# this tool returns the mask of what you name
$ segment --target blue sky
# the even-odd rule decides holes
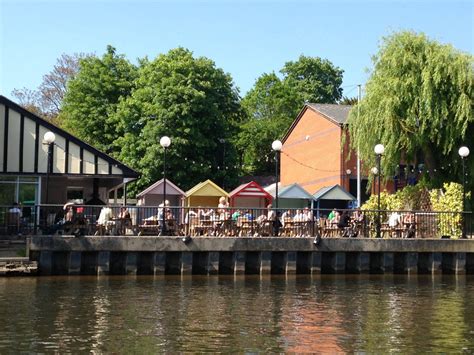
[[[474,1],[443,1],[439,0],[397,1],[279,1],[275,0],[245,1],[218,0],[134,1],[111,0],[93,1],[66,1],[0,0],[0,93],[10,98],[12,89],[26,87],[34,90],[41,82],[43,75],[51,70],[61,53],[87,52],[102,55],[109,43],[133,62],[144,56],[152,58],[180,45],[192,50],[196,56],[205,56],[215,61],[217,66],[231,74],[242,95],[252,87],[256,78],[265,72],[279,71],[286,61],[295,60],[301,55],[325,57],[344,70],[344,95],[357,96],[356,84],[365,84],[368,76],[366,70],[371,67],[371,56],[376,53],[381,37],[396,31],[406,29],[425,32],[429,37],[473,54],[474,42]]]

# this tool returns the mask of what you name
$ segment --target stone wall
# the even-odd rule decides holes
[[[474,273],[474,240],[406,239],[323,239],[317,247],[310,238],[194,238],[184,242],[181,238],[171,237],[62,237],[36,236],[29,240],[30,258],[38,262],[38,270],[41,275],[117,274],[121,275],[200,274],[309,274],[332,273]]]

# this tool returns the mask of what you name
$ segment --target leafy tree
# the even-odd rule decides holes
[[[220,184],[226,173],[226,183],[231,184],[230,177],[235,175],[236,154],[230,142],[235,135],[242,116],[238,93],[234,87],[230,76],[215,66],[214,62],[204,57],[195,58],[189,50],[182,48],[176,48],[150,62],[143,60],[136,83],[136,87],[130,96],[120,103],[113,120],[119,122],[124,135],[116,140],[115,146],[120,149],[120,159],[141,172],[143,177],[135,188],[140,189],[162,177],[163,157],[163,149],[159,143],[160,137],[166,135],[173,141],[167,151],[167,171],[171,179],[183,188],[188,188],[203,180],[211,178]],[[222,158],[224,158],[227,170],[223,170]],[[225,144],[225,158],[222,144]]]
[[[461,184],[457,183],[444,183],[443,188],[430,191],[430,200],[434,210],[444,212],[448,211],[451,213],[441,214],[439,215],[437,221],[440,235],[449,235],[455,238],[460,238],[462,235],[462,218],[461,214],[454,214],[450,212],[462,212],[463,208],[463,188]]]
[[[341,84],[343,71],[327,60],[316,57],[308,57],[301,55],[298,60],[285,63],[281,71],[284,78],[280,79],[275,73],[264,74],[257,79],[254,86],[243,99],[242,104],[247,114],[248,120],[243,126],[237,142],[237,147],[242,157],[246,172],[252,174],[268,174],[274,171],[273,165],[267,154],[271,153],[271,144],[273,140],[282,138],[284,134],[298,114],[305,102],[336,103],[342,96]]]
[[[285,84],[297,92],[300,109],[303,102],[326,103],[336,103],[342,96],[342,90],[341,86],[343,77],[343,70],[333,65],[329,60],[316,57],[309,57],[301,55],[297,61],[291,61],[286,63],[281,71],[284,76]]]
[[[459,172],[461,166],[457,151],[460,146],[472,142],[474,136],[473,115],[473,56],[456,50],[451,46],[438,43],[429,39],[425,35],[411,32],[400,32],[383,39],[379,52],[373,57],[374,67],[366,86],[366,95],[360,103],[360,117],[357,119],[357,110],[352,110],[349,121],[352,148],[359,149],[361,157],[369,166],[373,166],[375,159],[373,149],[376,144],[381,143],[385,144],[385,152],[381,162],[385,177],[391,176],[400,162],[404,161],[415,165],[423,163],[429,173],[429,182],[438,187],[441,182],[452,179],[453,172]],[[458,162],[453,169],[445,170],[440,169],[448,162]],[[469,171],[474,171],[472,162]]]
[[[12,93],[19,101],[20,105],[33,112],[47,119],[56,124],[60,125],[60,121],[57,118],[61,109],[62,101],[67,90],[67,84],[77,73],[79,69],[79,61],[84,58],[90,56],[83,53],[76,53],[72,55],[62,54],[57,60],[52,71],[43,76],[43,80],[38,89],[32,90],[27,88],[19,89],[15,89]]]
[[[64,127],[80,138],[100,149],[111,153],[112,144],[122,133],[113,115],[120,100],[130,95],[138,70],[122,55],[118,55],[114,47],[108,45],[106,53],[101,58],[93,57],[87,57],[80,60],[80,69],[76,76],[69,82],[68,89],[63,102],[63,108],[60,116]]]
[[[255,87],[251,89],[242,101],[242,106],[250,117],[242,126],[236,143],[240,151],[245,173],[251,174],[256,172],[262,174],[268,174],[273,172],[274,165],[268,155],[271,151],[271,143],[276,139],[281,138],[282,133],[288,128],[295,116],[297,99],[295,91],[285,85],[274,72],[270,74],[264,74],[256,80]]]

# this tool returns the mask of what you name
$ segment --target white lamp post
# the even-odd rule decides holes
[[[282,142],[279,140],[274,140],[272,144],[272,148],[275,152],[275,163],[276,161],[275,170],[276,179],[275,200],[275,206],[278,211],[278,192],[279,172],[279,163],[280,155],[282,147]]]
[[[381,224],[380,203],[380,192],[381,170],[381,157],[383,154],[385,149],[383,145],[382,144],[378,144],[374,147],[374,151],[376,155],[377,161],[377,183],[378,181],[377,191],[378,216],[376,228],[377,228],[377,232],[376,237],[379,238],[381,237]]]
[[[166,151],[169,146],[170,146],[171,142],[170,138],[167,136],[163,136],[160,140],[160,144],[163,148],[164,150],[163,171],[163,199],[162,220],[162,226],[160,234],[162,236],[166,235],[166,181]]]
[[[463,217],[462,234],[462,238],[466,238],[466,230],[465,225],[466,227],[465,218],[465,213],[464,215],[465,209],[466,192],[465,183],[466,178],[465,165],[465,161],[468,156],[470,152],[468,147],[464,146],[463,146],[459,148],[458,153],[461,158],[462,162],[462,176],[463,198],[462,205]]]

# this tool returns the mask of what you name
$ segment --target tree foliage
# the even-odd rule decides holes
[[[309,57],[301,55],[297,61],[286,62],[281,72],[284,76],[285,84],[290,87],[297,93],[300,109],[303,102],[324,103],[335,103],[342,97],[342,90],[341,86],[343,77],[343,70],[337,67],[327,59],[322,59],[318,57]]]
[[[385,144],[385,152],[381,162],[385,178],[392,176],[399,163],[404,162],[416,165],[423,163],[429,173],[430,183],[438,186],[443,181],[452,179],[453,170],[449,171],[440,169],[447,162],[457,161],[454,172],[460,171],[460,160],[456,153],[459,147],[473,141],[473,56],[458,51],[449,45],[444,45],[429,39],[423,34],[408,32],[400,32],[383,39],[379,52],[373,58],[374,67],[366,86],[366,95],[360,103],[360,117],[357,119],[357,110],[352,110],[349,120],[351,144],[354,149],[358,149],[361,157],[369,167],[375,164],[374,146],[379,143]]]
[[[241,112],[238,93],[233,85],[232,78],[221,69],[216,67],[213,61],[204,57],[195,58],[189,50],[178,48],[159,56],[151,62],[143,61],[132,94],[120,103],[113,120],[119,122],[123,135],[116,140],[115,145],[120,151],[119,158],[142,173],[142,178],[136,188],[139,189],[161,178],[163,165],[163,149],[159,143],[160,137],[166,135],[170,137],[172,142],[167,151],[167,171],[170,178],[181,187],[186,189],[210,177],[220,184],[224,176],[235,176],[236,153],[231,143],[241,119]]]
[[[444,212],[448,211],[451,212],[463,212],[463,186],[458,183],[445,183],[441,189],[437,189],[430,191],[430,200],[434,210]],[[461,214],[443,213],[438,216],[438,227],[440,231],[440,235],[448,235],[454,238],[460,238],[462,235],[462,219]]]
[[[273,172],[274,168],[273,160],[267,155],[271,153],[271,143],[276,139],[281,138],[281,133],[288,129],[297,112],[296,103],[298,101],[295,91],[291,88],[286,86],[274,72],[270,74],[264,74],[258,78],[254,86],[242,100],[242,106],[248,115],[248,119],[242,126],[236,143],[240,150],[242,159],[244,172],[250,174],[263,174]]]
[[[114,114],[119,101],[130,95],[138,70],[122,55],[118,55],[115,48],[108,46],[105,54],[101,58],[89,56],[80,60],[80,69],[76,76],[69,82],[68,89],[63,102],[63,108],[60,116],[64,127],[80,138],[99,149],[112,153],[113,142],[123,133],[118,129],[120,127],[115,119]]]
[[[271,144],[273,140],[281,138],[298,114],[305,102],[336,103],[342,96],[341,84],[343,71],[327,60],[316,57],[308,57],[301,55],[297,61],[287,62],[281,70],[282,80],[274,73],[265,73],[258,78],[254,86],[247,94],[241,102],[249,120],[243,125],[237,141],[237,149],[240,151],[246,172],[253,174],[268,174],[273,172],[273,165],[268,157],[271,152]]]
[[[89,56],[83,53],[76,53],[72,55],[62,54],[57,60],[52,71],[44,75],[42,82],[36,91],[27,88],[15,89],[12,93],[19,101],[20,105],[32,112],[39,115],[60,126],[61,122],[57,119],[62,106],[62,102],[67,89],[68,82],[76,75],[79,69],[79,61]]]

